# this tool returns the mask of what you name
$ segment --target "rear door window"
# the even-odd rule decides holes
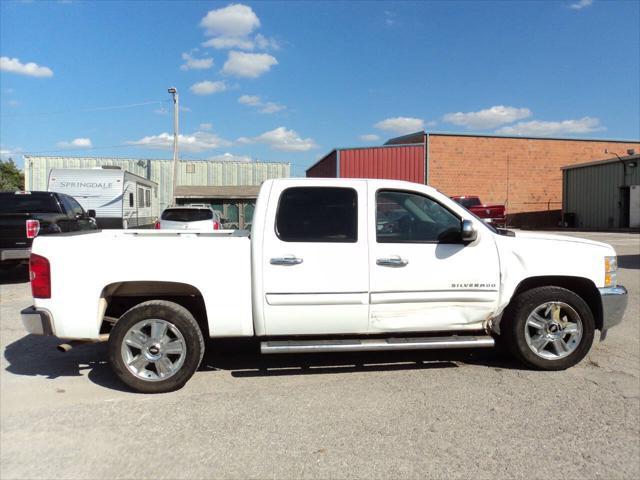
[[[173,209],[168,209],[163,212],[161,216],[161,220],[169,221],[184,222],[204,221],[213,219],[213,211],[209,209],[196,209],[192,208],[186,209],[177,208]]]
[[[353,243],[357,242],[357,193],[354,189],[338,187],[295,187],[286,189],[281,195],[276,218],[276,232],[280,240],[287,242],[314,242]]]

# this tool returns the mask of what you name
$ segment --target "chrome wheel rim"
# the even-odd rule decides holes
[[[146,319],[135,324],[125,334],[121,348],[122,359],[129,372],[139,379],[153,382],[166,380],[176,374],[182,366],[186,358],[187,351],[185,339],[176,326],[166,320],[158,319]]]
[[[529,315],[525,324],[525,336],[528,347],[538,356],[548,360],[557,360],[568,356],[578,348],[583,334],[583,328],[581,319],[577,312],[568,304],[561,302],[546,302],[533,310]]]

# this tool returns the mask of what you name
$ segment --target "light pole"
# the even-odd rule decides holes
[[[179,172],[178,163],[178,124],[179,102],[179,98],[177,90],[174,86],[168,89],[168,93],[172,94],[174,106],[174,128],[173,151],[173,174],[172,193],[173,205],[177,205],[176,194],[176,190]]]

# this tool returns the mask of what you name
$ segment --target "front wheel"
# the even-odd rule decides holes
[[[200,328],[191,313],[183,307],[173,302],[154,300],[142,303],[128,310],[116,323],[109,337],[108,347],[110,363],[114,372],[120,380],[134,390],[144,393],[161,393],[181,389],[198,368],[204,353],[204,341]]]
[[[572,291],[559,287],[548,286],[531,289],[518,295],[506,310],[501,326],[501,334],[504,338],[504,343],[515,356],[528,366],[544,370],[563,370],[575,365],[585,357],[592,345],[595,332],[595,323],[593,314],[584,300]]]

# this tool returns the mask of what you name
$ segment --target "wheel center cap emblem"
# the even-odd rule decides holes
[[[153,344],[150,348],[149,346],[149,353],[152,355],[158,355],[160,352],[160,350],[158,346],[154,345]]]
[[[551,324],[549,327],[549,332],[552,333],[557,333],[559,330],[559,326],[556,324]]]

